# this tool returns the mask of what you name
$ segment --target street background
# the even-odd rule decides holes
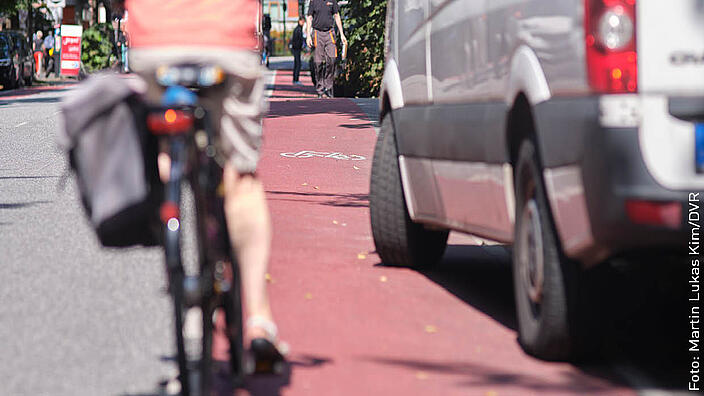
[[[686,353],[686,341],[675,322],[687,319],[668,306],[666,296],[650,291],[644,296],[645,281],[620,275],[611,291],[620,290],[610,317],[615,330],[609,355],[595,362],[578,365],[540,361],[524,354],[517,342],[510,267],[510,249],[468,236],[453,235],[445,259],[434,268],[421,272],[384,266],[375,254],[368,219],[368,187],[373,149],[378,131],[376,99],[316,99],[308,75],[303,76],[304,87],[291,85],[290,59],[274,59],[274,70],[268,73],[270,112],[264,121],[265,141],[259,174],[264,181],[275,228],[269,286],[282,339],[291,344],[290,369],[284,376],[254,378],[243,393],[301,395],[671,395],[686,385],[688,364],[679,360],[679,349]],[[86,222],[72,177],[66,177],[67,162],[54,143],[54,134],[59,125],[58,103],[74,86],[68,84],[5,92],[0,97],[0,357],[0,395],[157,395],[157,382],[173,374],[170,300],[166,294],[162,256],[159,249],[102,250]],[[303,151],[342,154],[335,157],[292,155]],[[619,322],[628,310],[635,311],[634,318]],[[223,343],[216,343],[216,356],[225,354]]]

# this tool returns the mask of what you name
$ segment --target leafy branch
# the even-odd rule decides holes
[[[349,42],[346,67],[337,79],[337,84],[343,88],[345,96],[354,96],[365,97],[378,95],[384,69],[384,32],[387,0],[356,0],[351,2],[342,11],[342,17]]]

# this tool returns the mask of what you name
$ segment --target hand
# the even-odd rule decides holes
[[[348,42],[344,34],[341,35],[341,40],[344,45],[347,46]]]
[[[306,38],[306,43],[309,48],[312,48],[313,47],[312,42],[312,40],[309,34]]]

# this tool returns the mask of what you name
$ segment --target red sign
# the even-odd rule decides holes
[[[61,75],[70,76],[79,76],[81,58],[81,46],[82,26],[76,25],[61,25]]]

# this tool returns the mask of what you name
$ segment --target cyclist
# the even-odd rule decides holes
[[[149,86],[147,97],[157,102],[162,92],[155,80],[155,71],[160,65],[187,63],[219,65],[228,75],[226,86],[210,91],[201,101],[209,111],[217,127],[219,148],[227,157],[223,175],[225,211],[228,229],[241,269],[247,316],[246,332],[255,359],[261,356],[283,358],[278,348],[277,328],[274,322],[266,289],[266,275],[269,257],[271,230],[269,213],[262,184],[255,174],[262,140],[261,119],[264,110],[262,69],[256,50],[257,43],[256,32],[258,0],[126,0],[125,4],[129,14],[127,26],[130,39],[130,68],[145,79]],[[160,175],[163,181],[168,181],[170,160],[164,152],[159,155]]]

